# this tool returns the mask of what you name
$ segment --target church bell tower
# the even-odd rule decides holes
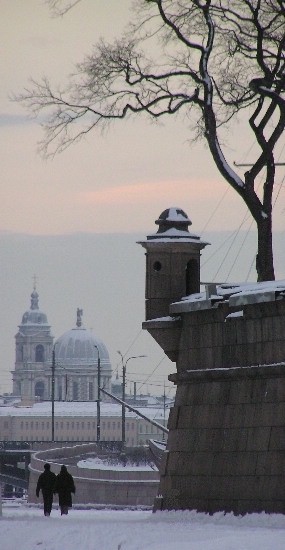
[[[51,328],[48,322],[46,314],[39,309],[39,296],[35,284],[31,296],[31,304],[30,309],[23,314],[21,323],[18,331],[15,337],[16,347],[15,369],[13,373],[13,394],[21,396],[21,399],[25,401],[32,401],[36,399],[48,399],[50,395],[46,374],[46,370],[50,371],[50,365],[53,343],[53,337],[50,332]]]

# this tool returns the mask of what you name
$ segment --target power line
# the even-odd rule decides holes
[[[223,194],[220,200],[213,211],[208,220],[204,226],[201,232],[201,234],[202,236],[207,227],[210,222],[223,201],[230,188],[229,185]]]
[[[148,386],[159,387],[163,387],[172,389],[173,387],[173,386],[161,384],[159,384],[151,382],[152,383],[147,383]],[[135,382],[142,385],[146,385],[146,383],[142,381],[138,380],[135,380],[127,378],[127,382],[130,384],[134,383]],[[140,388],[142,387],[141,385]]]
[[[213,278],[213,280],[215,280],[228,255],[230,250],[232,247],[236,239],[243,224],[244,224],[248,217],[248,211],[246,211],[246,212],[243,219],[238,228],[234,233],[234,237],[230,244],[225,255],[218,268]]]
[[[140,390],[143,385],[145,385],[148,381],[153,375],[156,370],[165,359],[165,357],[162,357],[162,358],[156,366],[152,372],[141,385],[138,389],[138,391]]]
[[[230,275],[236,263],[241,251],[246,240],[248,236],[254,221],[254,219],[252,219],[247,232],[240,246],[233,263],[231,267],[225,280],[227,282]]]
[[[142,332],[142,329],[140,329],[138,333],[135,337],[134,339],[126,351],[123,355],[123,359],[126,356],[136,341]]]

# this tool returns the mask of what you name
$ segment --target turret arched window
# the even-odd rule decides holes
[[[192,259],[188,261],[186,268],[186,295],[194,294],[195,293],[200,292],[199,275],[199,267],[198,262],[194,259]]]

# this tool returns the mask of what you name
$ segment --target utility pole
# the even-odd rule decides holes
[[[53,347],[52,356],[52,368],[51,387],[51,391],[52,411],[52,423],[51,421],[52,427],[52,441],[53,443],[55,439],[54,432],[54,411],[55,391],[55,346]]]
[[[164,386],[163,403],[164,417],[164,421],[163,423],[165,427],[166,413],[166,399],[165,388],[165,384],[164,382]],[[163,437],[162,435],[163,442],[165,439],[165,432],[163,432]]]
[[[126,440],[125,428],[126,422],[126,412],[125,399],[126,377],[126,367],[129,360],[138,358],[147,357],[144,355],[134,356],[130,357],[125,361],[124,362],[124,357],[120,350],[118,353],[120,355],[122,363],[122,416],[122,448],[126,447],[125,446]]]
[[[97,442],[100,442],[101,430],[100,424],[101,422],[101,415],[100,404],[101,396],[100,392],[101,380],[101,371],[100,358],[100,354],[99,349],[97,345],[93,346],[96,348],[98,353],[97,366]]]

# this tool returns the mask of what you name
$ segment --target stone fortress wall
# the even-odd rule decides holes
[[[160,470],[159,496],[155,499],[154,510],[193,509],[210,513],[222,511],[238,514],[263,511],[285,513],[284,489],[285,485],[285,281],[238,285],[234,284],[207,284],[204,292],[199,292],[200,286],[200,254],[206,243],[187,229],[191,222],[182,209],[170,208],[162,213],[156,222],[159,228],[156,234],[152,234],[140,243],[146,250],[146,320],[143,325],[172,361],[176,361],[176,372],[168,377],[177,387],[174,407],[170,411],[168,440]]]
[[[226,319],[227,308],[185,314],[180,343],[180,351],[176,374],[171,375],[170,379],[177,385],[175,404],[170,413],[168,443],[161,474],[160,492],[165,496],[159,506],[164,508],[194,509],[211,512],[222,510],[239,514],[262,511],[280,513],[285,513],[284,494],[285,470],[285,363],[280,360],[285,357],[285,300],[271,303],[244,306],[243,316]],[[263,357],[267,360],[268,364],[260,364]]]

